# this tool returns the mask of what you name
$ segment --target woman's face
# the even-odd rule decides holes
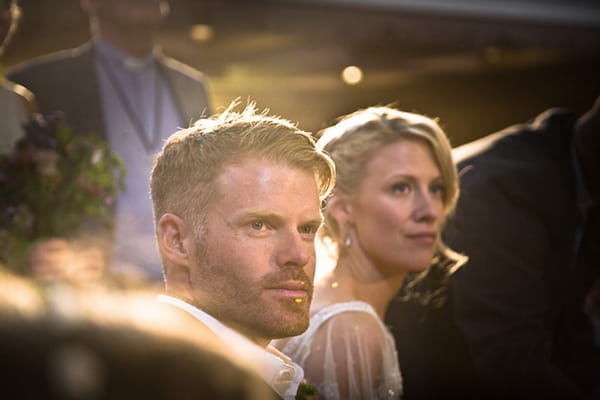
[[[438,236],[444,219],[444,187],[439,168],[428,145],[416,140],[401,140],[380,148],[368,163],[365,173],[356,193],[351,199],[349,205],[353,239],[371,262],[386,276],[400,272],[421,271],[430,265]]]

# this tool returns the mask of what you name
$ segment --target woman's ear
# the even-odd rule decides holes
[[[161,216],[157,225],[157,241],[160,253],[163,260],[166,285],[168,291],[173,291],[177,293],[185,292],[190,289],[191,281],[192,256],[190,252],[190,245],[193,241],[192,233],[182,219],[172,213],[167,213]]]
[[[327,212],[337,221],[339,225],[344,225],[352,221],[352,207],[347,196],[338,190],[334,189],[331,196],[327,199]]]

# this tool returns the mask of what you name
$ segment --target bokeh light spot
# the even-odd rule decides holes
[[[344,68],[342,72],[342,78],[345,83],[349,85],[356,85],[360,83],[363,79],[363,72],[359,67],[351,65]]]
[[[214,29],[210,25],[202,24],[194,24],[190,29],[189,34],[191,39],[199,42],[203,42],[211,40],[214,36]]]

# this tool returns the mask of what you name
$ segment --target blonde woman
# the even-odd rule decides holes
[[[306,379],[318,387],[321,399],[399,399],[402,393],[402,380],[393,338],[382,320],[390,302],[402,286],[407,274],[425,272],[440,255],[452,256],[440,240],[440,232],[447,215],[454,207],[458,194],[457,177],[447,137],[435,121],[424,116],[387,107],[371,107],[343,117],[337,124],[324,130],[317,145],[329,153],[336,164],[337,177],[335,187],[325,209],[325,225],[322,236],[324,245],[334,248],[336,255],[335,267],[316,282],[309,328],[303,335],[274,343],[304,368]]]

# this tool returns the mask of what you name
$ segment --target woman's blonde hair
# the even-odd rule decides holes
[[[440,172],[445,189],[443,200],[446,216],[454,210],[459,194],[457,173],[452,157],[450,142],[444,132],[435,120],[419,114],[400,111],[389,107],[380,106],[366,108],[342,117],[338,123],[321,131],[317,147],[327,152],[336,164],[336,190],[349,196],[355,193],[363,178],[367,165],[377,151],[387,145],[404,140],[415,140],[425,143],[431,150]],[[339,243],[341,232],[336,220],[326,212],[324,235]]]
[[[445,218],[454,211],[459,195],[459,187],[458,176],[453,159],[449,139],[436,121],[423,115],[401,111],[388,107],[380,106],[366,108],[342,117],[338,123],[321,131],[317,147],[327,152],[336,163],[336,177],[335,190],[349,196],[356,192],[364,176],[367,165],[377,151],[387,145],[404,140],[414,140],[426,144],[431,150],[435,161],[440,171],[442,181],[445,189],[443,199]],[[449,276],[464,264],[469,258],[450,249],[438,238],[430,267],[420,272],[409,273],[399,294],[399,298],[403,300],[413,299],[421,303],[435,308],[441,306],[446,301],[447,283]],[[322,236],[339,245],[343,239],[338,223],[325,208],[325,225],[321,232]]]

